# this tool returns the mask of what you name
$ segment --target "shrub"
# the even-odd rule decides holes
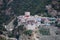
[[[23,32],[25,33],[23,34],[27,35],[31,35],[32,34],[32,30],[27,30]]]
[[[39,30],[40,34],[45,35],[50,35],[49,29],[42,28]]]

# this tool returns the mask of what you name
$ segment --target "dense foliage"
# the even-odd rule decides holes
[[[13,23],[13,24],[15,28],[18,24],[17,18],[16,18]]]
[[[36,14],[37,13],[38,14],[46,12],[45,11],[45,5],[52,3],[51,2],[51,0],[14,0],[11,4],[13,9],[16,15],[17,13],[17,15],[22,14],[20,15],[24,14],[25,11],[30,11],[32,15]]]
[[[0,31],[6,31],[6,30],[4,26],[0,25]]]
[[[41,33],[39,34],[46,35],[50,35],[50,33],[49,29],[44,28],[40,28],[39,32]]]
[[[56,24],[57,27],[60,28],[60,24]]]
[[[24,25],[20,25],[19,27],[18,25],[18,30],[19,30],[23,31],[24,29]]]
[[[60,28],[60,24],[57,20],[55,23],[55,24],[56,27]]]
[[[23,34],[31,36],[32,32],[32,30],[27,30],[23,32],[25,33]]]

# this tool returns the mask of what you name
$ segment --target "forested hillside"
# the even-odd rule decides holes
[[[36,14],[40,14],[45,12],[45,5],[52,3],[51,2],[51,0],[0,0],[0,24],[4,23],[12,18],[13,14],[20,15],[24,14],[25,11],[27,11],[31,12],[32,15]]]
[[[46,5],[47,5],[52,5],[52,10],[51,8],[51,12],[53,10],[54,11],[54,9],[60,11],[60,7],[59,4],[60,6],[60,1],[58,0],[0,0],[0,24],[6,23],[7,22],[8,24],[10,19],[11,21],[15,14],[16,15],[20,15],[24,14],[25,11],[27,11],[31,12],[32,15],[37,14],[37,15],[41,15],[41,14],[45,16],[49,16],[49,17],[53,16],[54,12],[51,14],[47,12],[49,11],[46,9]],[[59,17],[60,12],[58,15]],[[56,16],[55,14],[54,17]],[[54,4],[53,6],[52,4]],[[52,3],[52,1],[53,1],[53,2]],[[56,8],[56,6],[57,6],[57,7]]]
[[[13,9],[15,13],[15,14],[19,15],[20,14],[24,14],[25,11],[30,11],[31,13],[31,14],[35,15],[33,14],[38,14],[46,12],[45,11],[45,5],[51,4],[51,0],[14,0],[11,4]]]

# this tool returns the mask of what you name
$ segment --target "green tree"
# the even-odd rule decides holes
[[[16,18],[13,23],[13,24],[15,28],[18,24],[17,18]]]
[[[35,14],[38,13],[36,14],[40,13],[44,13],[45,11],[45,5],[52,3],[51,2],[51,0],[14,0],[11,4],[14,11],[16,15],[20,15],[24,14],[25,11],[30,11],[33,16]]]
[[[32,34],[32,30],[27,30],[23,32],[25,33],[23,34],[27,35],[31,35]]]
[[[49,29],[44,28],[40,28],[39,30],[40,34],[45,35],[50,35],[50,33]]]
[[[0,25],[0,31],[6,31],[6,30],[4,26]]]
[[[57,27],[60,28],[60,24],[56,24]]]
[[[18,25],[18,30],[19,30],[23,31],[24,29],[24,25],[20,25],[19,27]]]
[[[57,20],[55,23],[55,24],[56,27],[60,28],[60,24]]]

